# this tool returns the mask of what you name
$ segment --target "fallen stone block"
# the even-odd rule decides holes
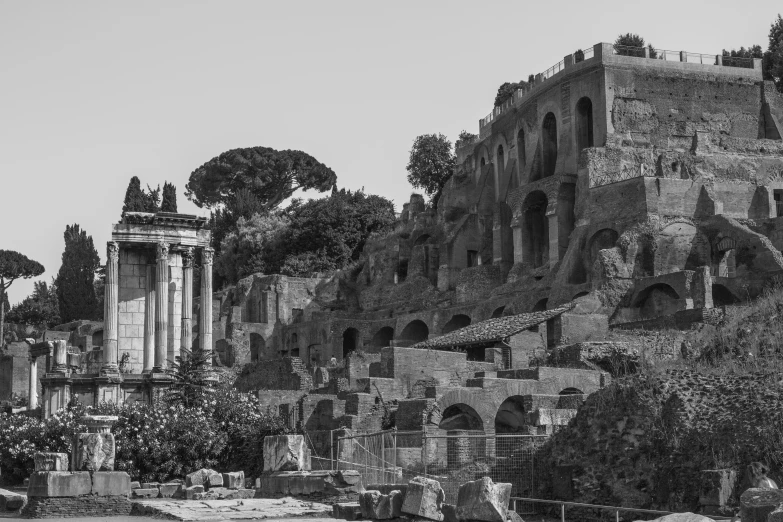
[[[227,500],[242,499],[249,499],[254,498],[255,494],[255,490],[251,489],[234,489],[229,491],[223,498]]]
[[[196,485],[192,486],[184,488],[184,497],[189,500],[194,499],[194,496],[204,492],[204,488],[203,485]]]
[[[402,516],[401,507],[402,509],[403,496],[400,491],[392,491],[389,495],[385,495],[376,490],[369,490],[359,494],[359,503],[363,517],[380,520],[386,520]]]
[[[338,503],[333,505],[333,514],[334,518],[349,520],[359,520],[362,518],[361,505],[357,502],[352,502],[348,503]]]
[[[515,512],[515,511],[510,510],[508,511],[507,520],[509,522],[524,522],[520,515]]]
[[[89,472],[40,471],[33,473],[30,478],[30,482],[28,486],[28,497],[72,497],[90,494],[92,487],[92,483]]]
[[[264,471],[301,471],[310,469],[308,454],[303,435],[280,435],[265,437],[263,450],[264,460]]]
[[[362,515],[364,518],[373,519],[386,518],[378,516],[378,507],[380,503],[382,494],[376,490],[369,490],[359,494],[359,503]]]
[[[158,490],[159,488],[160,497],[165,498],[173,498],[179,491],[182,486],[180,483],[166,483],[164,484],[160,484]]]
[[[200,493],[193,494],[193,500],[220,500],[220,496],[216,491],[211,490]]]
[[[135,489],[139,489],[141,486],[140,482],[136,481],[132,481],[130,484],[130,488],[131,490]]]
[[[156,488],[141,488],[137,489],[131,491],[134,498],[157,498],[159,494],[159,490]]]
[[[508,505],[510,500],[512,484],[508,483],[495,483],[487,476],[480,479],[462,484],[459,489],[456,507],[457,518],[464,520],[472,520],[484,522],[505,522],[507,518]]]
[[[223,485],[223,479],[221,474],[211,469],[203,468],[186,475],[185,484],[188,487],[199,485],[205,486],[205,488],[213,487],[219,487]]]
[[[388,493],[389,501],[391,518],[397,518],[403,516],[402,511],[402,507],[404,500],[405,494],[399,490],[395,490]]]
[[[34,453],[34,461],[35,471],[69,471],[69,461],[67,453],[42,452]]]
[[[114,471],[115,447],[115,441],[113,433],[80,433],[75,436],[72,453],[74,469],[78,471]]]
[[[418,516],[438,521],[444,520],[441,508],[445,498],[445,495],[438,481],[421,477],[416,477],[409,482],[402,508],[402,512],[411,515]]]
[[[141,484],[141,488],[146,489],[158,488],[160,484],[161,483],[155,482],[144,482]]]
[[[235,472],[223,473],[222,476],[223,486],[227,488],[234,489],[240,489],[245,487],[245,480],[244,471]]]
[[[5,511],[16,511],[20,509],[25,505],[27,498],[25,495],[15,493],[4,489],[0,489],[0,512]]]
[[[113,496],[128,495],[131,493],[130,482],[130,476],[125,472],[94,472],[92,475],[92,494],[99,496]]]
[[[781,504],[783,504],[783,490],[776,490],[751,488],[742,493],[740,500],[740,517],[743,522],[767,522],[767,516],[774,511]]]

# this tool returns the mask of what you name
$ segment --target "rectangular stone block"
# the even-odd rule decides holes
[[[777,509],[783,502],[783,490],[759,489],[761,488],[751,488],[743,492],[740,498],[740,517],[743,522],[767,522],[767,517]]]
[[[79,433],[74,438],[72,456],[75,471],[114,471],[115,447],[115,441],[113,433]]]
[[[240,489],[245,487],[245,482],[244,471],[240,471],[236,472],[222,473],[223,482],[223,486],[230,489]]]
[[[201,485],[196,485],[194,486],[186,487],[184,491],[185,493],[185,498],[190,500],[194,499],[195,495],[202,494],[204,491],[204,487]]]
[[[158,488],[140,488],[132,491],[133,497],[138,498],[157,498],[159,494]]]
[[[223,497],[225,500],[242,499],[249,499],[254,498],[256,492],[252,489],[246,489],[242,488],[242,489],[231,490]]]
[[[310,469],[309,454],[307,451],[303,435],[279,435],[277,436],[268,436],[264,438],[264,471],[301,471]]]
[[[481,479],[463,484],[459,488],[456,510],[457,517],[461,520],[472,520],[484,522],[506,522],[512,485],[508,483],[495,483],[488,477],[482,477]]]
[[[159,492],[161,498],[173,498],[179,491],[182,485],[178,483],[167,483],[165,484],[160,484],[158,488]]]
[[[443,515],[441,511],[441,507],[445,499],[445,495],[438,481],[421,477],[416,477],[409,482],[402,508],[402,512],[410,515],[419,516],[432,520],[439,521],[443,520]]]
[[[92,488],[92,483],[89,472],[42,471],[36,471],[31,475],[28,487],[28,497],[71,497],[90,494]]]
[[[100,496],[112,496],[129,495],[131,491],[130,484],[130,476],[125,472],[94,472],[92,475],[92,494]]]
[[[34,455],[35,471],[69,471],[69,461],[67,453],[39,452]]]

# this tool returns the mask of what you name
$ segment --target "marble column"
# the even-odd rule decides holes
[[[202,264],[201,285],[200,306],[199,329],[200,347],[207,361],[207,365],[211,367],[212,361],[212,267],[214,252],[213,248],[207,247],[202,250]]]
[[[183,274],[182,293],[181,339],[181,348],[180,353],[192,351],[192,329],[193,287],[193,262],[194,252],[192,248],[187,248],[182,253]]]
[[[104,316],[104,338],[103,361],[101,369],[101,374],[114,374],[119,373],[118,362],[118,324],[119,314],[118,310],[119,288],[119,246],[117,242],[107,242],[107,261],[105,271],[105,293]]]
[[[38,381],[37,374],[37,357],[30,357],[29,377],[28,398],[28,411],[38,407],[37,382]]]
[[[155,348],[153,373],[162,373],[166,367],[166,363],[168,336],[168,275],[169,269],[168,262],[169,244],[162,242],[157,244],[156,286],[155,327]]]
[[[156,282],[156,267],[150,264],[146,266],[146,283],[145,306],[144,330],[143,372],[149,372],[153,370],[154,360],[156,336],[155,324],[156,318],[155,314],[156,306],[156,292],[155,288]]]

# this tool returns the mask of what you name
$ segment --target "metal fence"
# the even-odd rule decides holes
[[[337,438],[335,465],[337,469],[348,469],[360,471],[365,485],[380,484],[402,484],[417,476],[423,476],[438,480],[446,495],[446,502],[455,503],[460,485],[488,475],[495,482],[512,483],[512,495],[518,497],[535,497],[544,470],[538,459],[538,450],[548,437],[539,435],[496,434],[486,434],[482,432],[455,430],[442,434],[428,434],[424,432],[404,432],[391,430],[382,432]],[[521,502],[517,507],[519,514],[534,513],[533,504]]]

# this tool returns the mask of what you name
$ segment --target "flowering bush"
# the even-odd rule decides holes
[[[85,414],[118,415],[118,420],[112,429],[116,443],[115,469],[128,472],[133,480],[150,481],[163,481],[184,475],[202,467],[208,467],[226,471],[243,470],[250,476],[260,473],[263,462],[262,448],[264,435],[282,433],[286,428],[280,417],[263,411],[255,397],[227,389],[217,389],[208,399],[193,407],[159,401],[152,405],[141,403],[123,405],[103,404],[95,408],[74,404],[58,412],[46,421],[21,415],[0,414],[0,466],[3,482],[16,485],[33,472],[33,456],[37,451],[70,452],[73,435],[87,430],[78,421]]]

